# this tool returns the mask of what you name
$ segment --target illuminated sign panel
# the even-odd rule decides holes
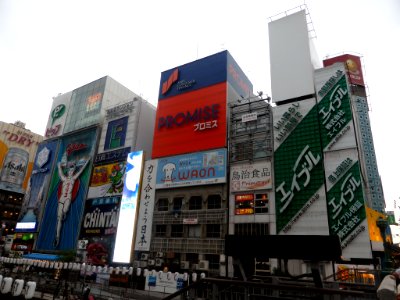
[[[57,147],[58,143],[58,140],[49,141],[43,142],[39,145],[35,160],[33,169],[24,197],[16,229],[14,230],[17,232],[24,232],[37,231],[37,226],[43,212],[43,205],[44,205],[49,184]],[[35,224],[34,228],[31,224]]]
[[[226,146],[226,102],[227,96],[226,83],[222,83],[179,96],[173,97],[163,101],[159,101],[157,111],[152,153],[154,158],[206,150],[216,148],[221,148]]]
[[[200,185],[226,182],[226,167],[227,153],[226,149],[219,149],[217,150],[202,152],[197,152],[189,154],[164,158],[158,160],[158,165],[156,183],[156,187],[157,189],[174,187]]]
[[[83,245],[78,246],[86,250],[86,261],[94,265],[103,265],[111,263],[112,250],[114,246],[115,238],[117,229],[119,209],[121,197],[117,196],[112,197],[104,197],[86,200],[85,205],[85,209],[81,225],[80,240],[84,240],[88,242]]]
[[[104,146],[104,150],[109,150],[124,146],[125,145],[125,141],[128,123],[128,116],[127,116],[120,119],[111,121],[108,124],[107,132],[106,134]]]
[[[135,251],[150,251],[150,246],[152,230],[153,218],[153,214],[155,202],[155,194],[156,176],[157,172],[158,164],[157,160],[147,160],[145,164],[143,172],[143,178],[140,197],[140,204],[138,217],[136,237],[135,246]]]
[[[124,183],[125,167],[125,162],[115,162],[115,163],[99,166],[94,167],[93,169],[87,198],[94,198],[110,196],[121,195],[123,190]]]
[[[60,140],[57,156],[48,191],[46,206],[40,227],[36,248],[44,250],[68,250],[75,249],[79,231],[79,227],[84,207],[84,202],[90,178],[91,163],[93,159],[97,137],[97,129],[91,129],[70,136],[66,136]]]
[[[243,215],[254,214],[254,194],[244,194],[240,195],[235,195],[235,215]]]
[[[126,174],[124,187],[121,201],[117,232],[113,257],[113,262],[125,263],[129,263],[130,261],[133,239],[133,235],[136,229],[135,227],[136,223],[136,214],[139,197],[140,186],[143,162],[143,151],[128,153],[126,168]]]
[[[326,67],[338,62],[340,62],[345,63],[350,83],[358,85],[365,86],[365,85],[362,72],[362,67],[360,57],[348,54],[343,55],[323,60],[323,64],[325,68]]]

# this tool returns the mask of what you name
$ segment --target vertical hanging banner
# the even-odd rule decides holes
[[[344,63],[339,63],[316,71],[316,86],[321,134],[321,139],[324,151],[324,164],[327,195],[327,204],[330,234],[340,236],[344,257],[371,258],[372,254],[364,203],[363,187],[351,107],[350,92],[347,81]]]
[[[140,186],[143,162],[143,151],[136,151],[128,154],[126,168],[126,174],[120,208],[117,232],[113,256],[113,262],[124,263],[129,263],[130,261],[133,241],[136,223],[137,206],[139,198]]]
[[[323,157],[320,144],[318,117],[316,99],[309,99],[279,106],[274,108],[274,142],[275,150],[274,154],[275,192],[276,214],[277,234],[312,234],[317,235],[328,234],[328,225],[326,209],[323,164]]]
[[[152,229],[153,219],[153,214],[155,202],[156,179],[158,164],[158,160],[150,160],[145,162],[142,183],[140,199],[140,204],[138,217],[136,237],[135,246],[135,251],[150,251],[150,246]]]

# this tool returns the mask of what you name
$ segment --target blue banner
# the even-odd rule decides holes
[[[160,189],[165,188],[187,186],[222,183],[226,182],[226,169],[227,153],[226,149],[218,149],[212,151],[192,153],[191,154],[175,156],[159,159],[156,180],[156,188]]]

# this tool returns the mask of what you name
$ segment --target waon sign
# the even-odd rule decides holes
[[[226,109],[227,89],[226,82],[224,82],[204,88],[176,96],[171,97],[158,103],[152,153],[154,158],[169,156],[218,148],[226,147]]]

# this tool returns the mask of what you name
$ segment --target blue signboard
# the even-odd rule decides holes
[[[227,50],[215,54],[184,65],[162,72],[161,77],[159,91],[159,101],[167,98],[203,88],[216,84],[228,81],[237,93],[245,98],[252,95],[252,84],[232,57]]]
[[[192,91],[207,87],[218,83],[225,82],[227,77],[227,54],[226,56],[227,50],[190,63],[162,72],[159,91],[159,100],[182,94],[183,93]]]
[[[35,232],[43,210],[43,206],[50,180],[50,176],[53,168],[53,164],[57,149],[58,140],[54,140],[50,141],[46,141],[41,143],[38,147],[33,169],[24,198],[19,218],[14,232]]]
[[[201,185],[226,182],[226,167],[227,153],[226,149],[217,149],[210,151],[193,153],[184,155],[175,156],[159,159],[156,180],[156,188],[160,189],[165,188],[186,186]]]

